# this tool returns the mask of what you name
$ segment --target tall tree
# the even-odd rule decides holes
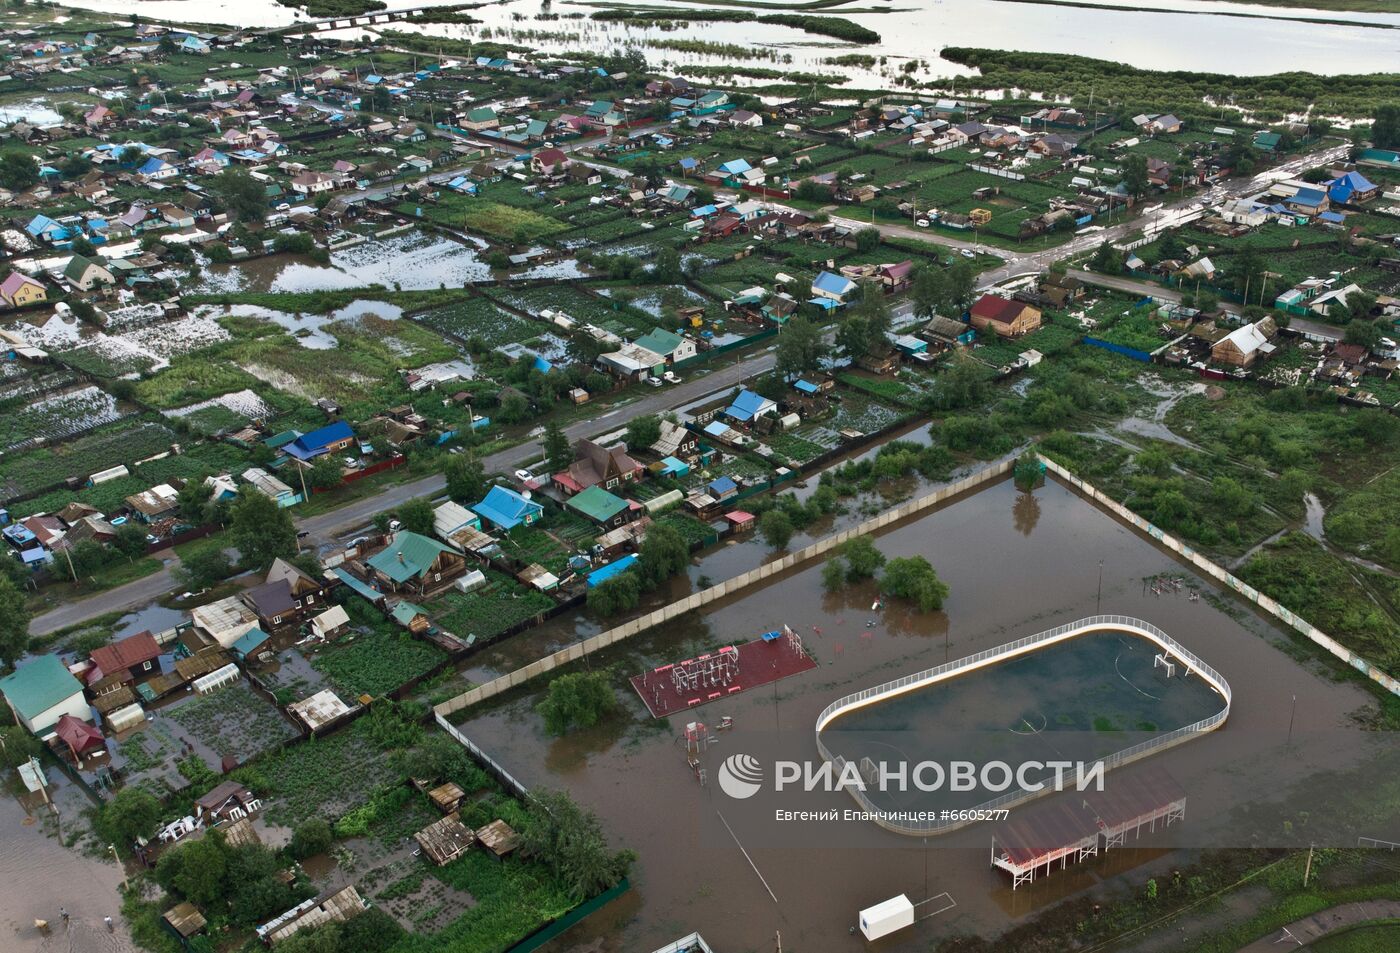
[[[331,490],[340,486],[344,479],[344,471],[339,460],[332,454],[325,454],[315,460],[307,470],[306,475],[307,482],[312,488],[320,490]]]
[[[0,575],[0,660],[6,668],[12,667],[27,651],[29,644],[29,630],[30,614],[23,595],[8,576]]]
[[[552,420],[547,423],[542,442],[545,458],[548,468],[552,472],[558,472],[567,469],[574,459],[571,444],[556,421]]]
[[[1122,166],[1123,182],[1129,194],[1136,198],[1147,192],[1149,186],[1147,160],[1145,156],[1138,154],[1130,154],[1124,161]]]
[[[536,788],[528,804],[531,820],[521,833],[521,854],[528,858],[535,858],[548,865],[565,880],[576,900],[590,897],[617,884],[626,874],[636,856],[630,851],[609,852],[605,835],[594,813],[582,809],[564,793]]]
[[[946,299],[945,281],[942,272],[930,266],[925,266],[918,269],[913,280],[910,294],[913,305],[913,313],[922,320],[928,320],[935,316]]]
[[[853,361],[857,361],[873,352],[877,341],[868,320],[859,314],[851,314],[839,326],[836,333],[836,343],[847,357]]]
[[[826,353],[827,347],[819,327],[804,317],[795,317],[781,330],[776,350],[775,369],[783,378],[795,378],[818,370]]]
[[[965,260],[960,260],[948,269],[946,280],[947,298],[949,310],[965,311],[972,303],[976,290],[975,274],[970,264]]]
[[[656,254],[653,270],[653,277],[658,283],[671,284],[678,283],[682,278],[681,259],[679,254],[674,248],[664,247]]]
[[[398,508],[397,515],[405,530],[417,534],[426,536],[432,533],[434,521],[432,505],[428,499],[420,497],[406,501]]]
[[[459,503],[468,504],[482,499],[486,491],[486,483],[484,467],[473,454],[464,453],[451,456],[444,468],[447,492],[450,498]]]
[[[660,437],[660,419],[657,415],[651,414],[632,418],[628,423],[625,432],[625,441],[628,448],[634,451],[646,449],[655,444]]]
[[[212,180],[212,189],[235,219],[243,224],[262,225],[268,207],[265,186],[244,169],[230,166]]]
[[[265,569],[276,558],[289,558],[296,555],[298,548],[295,525],[288,510],[280,507],[270,498],[257,491],[245,489],[230,507],[230,539],[241,555],[242,564],[257,569]]]
[[[1379,106],[1375,111],[1371,134],[1372,143],[1376,148],[1385,149],[1400,149],[1400,104],[1390,103]]]
[[[32,158],[19,151],[7,151],[0,154],[0,186],[12,191],[20,191],[37,183],[39,179],[38,167]]]

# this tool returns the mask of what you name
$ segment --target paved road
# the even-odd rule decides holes
[[[747,359],[702,376],[689,376],[680,384],[659,389],[598,416],[575,422],[562,429],[570,440],[593,436],[623,427],[630,417],[665,412],[696,401],[712,393],[727,390],[769,370],[775,361],[771,348]],[[329,512],[298,521],[298,528],[318,541],[330,541],[369,525],[375,515],[413,498],[441,493],[446,485],[442,474],[433,474],[413,481],[388,487],[375,496],[356,501]],[[542,453],[537,442],[532,440],[482,458],[487,472],[511,473]]]
[[[920,229],[901,224],[878,223],[874,226],[887,236],[916,239],[956,249],[969,248],[1004,258],[1005,264],[979,275],[978,288],[984,290],[1013,279],[1039,272],[1051,262],[1091,250],[1106,241],[1117,241],[1143,224],[1138,218],[1128,219],[1041,252],[998,249],[930,229]],[[775,364],[771,348],[708,375],[690,377],[681,384],[658,390],[606,414],[569,425],[564,432],[571,440],[600,434],[623,424],[623,419],[604,423],[625,410],[629,416],[664,412],[744,382],[768,371]],[[412,498],[440,494],[446,482],[438,473],[389,487],[374,496],[350,503],[336,510],[298,521],[298,527],[313,545],[329,543],[368,525],[376,514],[391,509]],[[62,606],[33,619],[31,632],[43,634],[110,612],[143,606],[174,587],[170,565],[159,572],[103,594]],[[1197,197],[1162,206],[1147,227],[1168,225],[1206,200],[1217,202],[1263,190],[1269,181],[1296,176],[1307,168],[1345,156],[1348,147],[1333,147],[1293,159],[1251,178],[1237,178],[1218,184],[1206,198]],[[539,454],[537,442],[531,441],[483,458],[487,471],[509,473]],[[1076,272],[1086,283],[1177,300],[1180,293],[1131,279]],[[379,197],[405,186],[400,183],[347,194],[352,197]],[[913,307],[907,302],[895,309],[896,318],[908,317]],[[857,228],[869,226],[858,220],[834,216],[835,220]],[[590,140],[566,145],[569,150],[595,144]],[[442,181],[452,173],[436,172],[427,178]]]
[[[1239,949],[1238,953],[1277,953],[1281,950],[1296,950],[1344,927],[1352,927],[1374,921],[1400,918],[1400,901],[1388,901],[1380,900],[1340,905],[1304,918]]]
[[[172,555],[162,569],[150,575],[105,592],[63,604],[31,620],[30,631],[32,635],[44,635],[116,611],[122,611],[145,606],[170,592],[176,585],[172,572],[179,560]]]

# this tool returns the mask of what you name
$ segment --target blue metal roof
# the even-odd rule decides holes
[[[601,567],[587,574],[587,588],[593,588],[631,568],[639,560],[635,554],[629,554],[611,563]]]
[[[231,648],[235,655],[244,658],[254,653],[270,639],[269,635],[258,627],[255,626],[246,633],[233,644]]]

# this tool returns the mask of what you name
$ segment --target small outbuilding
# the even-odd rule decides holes
[[[456,811],[465,794],[462,788],[454,782],[447,782],[428,792],[428,796],[435,806],[446,815]]]
[[[191,937],[204,931],[207,924],[205,917],[192,903],[187,901],[179,904],[164,913],[161,920],[182,942],[187,940]]]
[[[413,835],[425,855],[435,865],[442,866],[458,858],[473,846],[477,839],[476,834],[462,823],[458,814],[454,811]]]
[[[476,837],[486,849],[498,858],[504,857],[514,851],[518,845],[518,834],[502,819],[497,819],[479,829],[475,833]]]
[[[904,894],[895,897],[860,911],[859,918],[860,929],[865,938],[870,941],[876,940],[889,935],[914,923],[914,906]]]

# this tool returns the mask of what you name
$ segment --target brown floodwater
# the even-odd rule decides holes
[[[1318,839],[1355,844],[1358,819],[1333,815],[1325,772],[1354,770],[1395,760],[1387,737],[1356,728],[1352,716],[1372,701],[1358,685],[1320,675],[1317,663],[1294,660],[1280,631],[1125,526],[1053,481],[1027,497],[1006,480],[880,535],[878,546],[888,556],[923,554],[952,589],[943,611],[923,615],[897,603],[873,611],[874,586],[858,586],[833,596],[821,592],[818,562],[590,659],[593,669],[612,664],[627,716],[560,738],[545,736],[530,693],[466,716],[463,730],[527,784],[562,787],[598,814],[615,844],[638,851],[633,896],[590,918],[555,944],[560,951],[602,939],[601,950],[646,951],[697,928],[716,949],[770,948],[777,930],[788,948],[859,951],[868,945],[851,931],[860,909],[903,892],[915,901],[947,892],[956,906],[875,945],[879,950],[913,950],[960,931],[992,935],[1054,902],[1087,890],[1110,890],[1190,861],[1194,847],[1296,843]],[[1153,622],[1217,669],[1233,688],[1233,711],[1222,729],[1151,757],[1190,793],[1186,822],[1016,891],[988,862],[993,825],[979,824],[923,841],[886,832],[865,821],[782,825],[698,781],[687,764],[683,716],[654,723],[623,680],[635,672],[787,624],[800,633],[820,665],[811,672],[698,709],[693,717],[714,726],[723,715],[735,722],[697,757],[711,780],[728,754],[777,751],[782,758],[819,760],[812,731],[820,709],[842,695],[1095,613],[1100,608]],[[836,791],[794,795],[791,810],[854,808],[850,795]],[[1157,596],[1146,581],[1167,574],[1186,580],[1181,590]]]
[[[0,793],[0,868],[7,884],[0,892],[0,948],[9,953],[134,953],[135,949],[119,913],[122,870],[110,857],[92,857],[63,844],[68,835],[89,825],[79,814],[87,799],[52,767],[47,772],[62,814],[56,823],[39,795],[14,796],[11,792]],[[35,928],[35,919],[51,921],[46,934]],[[71,918],[66,929],[60,919],[60,907],[66,908]],[[113,917],[114,930],[109,932],[102,918]]]

